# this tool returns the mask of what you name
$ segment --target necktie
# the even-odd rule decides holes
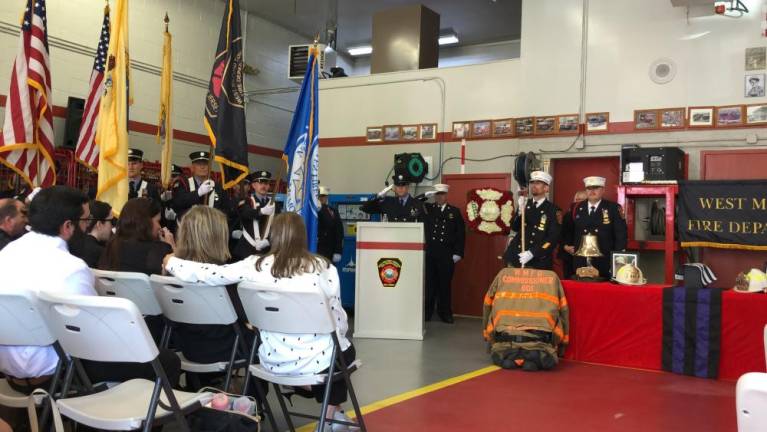
[[[130,191],[131,193],[135,193],[136,191],[136,182],[132,181],[130,181]]]
[[[590,206],[590,210],[589,215],[593,215],[593,214],[595,211],[595,206]]]
[[[403,206],[404,208],[405,204],[405,199],[403,198],[400,199],[401,206]]]

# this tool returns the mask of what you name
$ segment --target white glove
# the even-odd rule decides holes
[[[428,198],[429,198],[437,194],[437,192],[433,190],[431,191],[426,191],[424,195]]]
[[[177,215],[176,215],[175,211],[171,208],[167,208],[164,212],[165,219],[170,221],[171,220],[176,220]]]
[[[207,195],[209,193],[214,190],[215,184],[214,180],[208,179],[201,184],[198,189],[198,195],[201,196]]]
[[[386,188],[380,191],[377,195],[379,198],[383,197],[392,189],[394,185],[393,184],[386,187]]]
[[[269,216],[273,214],[275,210],[275,206],[274,202],[270,202],[270,203],[260,209],[260,214]]]
[[[166,190],[160,195],[161,201],[166,202],[172,199],[172,191],[170,190]]]
[[[533,256],[532,252],[528,250],[519,254],[518,253],[519,260],[522,265],[524,265],[530,261],[532,260]]]
[[[334,263],[338,263],[341,261],[342,257],[342,255],[337,253],[334,253],[332,257],[332,262]]]
[[[242,236],[243,231],[241,230],[233,230],[231,234],[231,238],[236,239],[234,240],[239,240]]]
[[[254,246],[257,251],[261,251],[264,250],[270,246],[269,240],[267,239],[258,239],[260,240],[255,240],[255,246]]]
[[[43,188],[39,187],[35,187],[32,191],[26,198],[25,200],[27,204],[31,203],[31,202],[34,198],[41,190]]]
[[[527,202],[527,197],[523,196],[519,196],[518,201],[518,209],[521,209],[525,207]]]
[[[459,261],[463,258],[460,255],[454,254],[452,257],[454,263],[460,262]]]

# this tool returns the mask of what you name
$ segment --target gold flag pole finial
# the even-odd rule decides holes
[[[108,14],[110,10],[109,5],[109,0],[105,0],[105,6],[104,13],[107,14]]]
[[[318,32],[314,38],[313,43],[316,46],[318,43],[320,39],[320,33]]]
[[[167,11],[164,18],[165,28],[165,32],[168,32],[169,22],[170,21],[169,18]]]

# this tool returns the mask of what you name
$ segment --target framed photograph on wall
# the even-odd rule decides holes
[[[367,127],[366,138],[367,142],[379,142],[383,140],[383,128],[380,126],[373,127]]]
[[[701,106],[699,107],[688,107],[688,128],[709,128],[714,126],[714,106]]]
[[[638,257],[637,253],[612,252],[612,274],[613,278],[617,275],[617,271],[624,265],[630,264],[636,267],[639,267]]]
[[[517,136],[528,136],[534,133],[534,117],[526,117],[524,118],[519,118],[514,121],[515,127],[515,132]]]
[[[609,112],[601,112],[599,113],[587,113],[585,117],[586,117],[586,132],[591,133],[604,133],[608,132],[609,122]]]
[[[467,121],[461,122],[453,122],[452,133],[454,139],[458,139],[469,138],[470,134],[470,127],[471,123]]]
[[[479,121],[475,121],[471,122],[471,138],[479,138],[488,137],[492,136],[492,130],[491,126],[492,122],[489,120],[483,120]]]
[[[661,128],[666,129],[683,129],[685,126],[685,108],[684,107],[680,108],[673,108],[663,109],[659,111],[661,112],[660,119],[660,124]]]
[[[401,141],[401,125],[385,125],[383,127],[384,141]]]
[[[436,138],[437,125],[433,123],[431,124],[421,124],[419,131],[419,138],[422,140],[435,140]]]
[[[634,129],[637,130],[651,130],[659,128],[658,110],[636,110],[634,113],[634,120],[635,118]]]
[[[410,141],[419,139],[419,125],[402,125],[401,128],[402,140]]]
[[[744,95],[746,98],[757,97],[765,97],[765,73],[759,74],[749,74],[745,75],[744,82]]]
[[[540,117],[535,117],[535,135],[544,135],[555,134],[557,126],[556,123],[557,118],[554,116],[542,116]]]
[[[514,132],[513,125],[513,119],[509,118],[507,119],[503,119],[493,120],[493,136],[512,136]]]
[[[760,125],[767,124],[767,104],[755,104],[746,106],[746,124],[751,125]]]
[[[576,114],[569,115],[563,115],[557,116],[557,133],[562,135],[571,134],[577,134],[578,130],[579,116]]]
[[[753,47],[751,48],[745,48],[745,71],[763,70],[767,68],[767,47]]]
[[[715,112],[715,124],[717,127],[738,126],[743,124],[743,105],[735,105],[733,106],[724,106],[716,107]]]

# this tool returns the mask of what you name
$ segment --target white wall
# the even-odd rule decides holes
[[[517,59],[477,65],[392,73],[321,82],[320,134],[322,138],[357,137],[364,135],[366,126],[439,122],[441,131],[449,131],[453,121],[575,113],[579,110],[582,3],[570,0],[523,1],[521,56]],[[741,19],[717,17],[686,19],[685,8],[673,8],[669,0],[591,0],[589,10],[588,73],[584,112],[609,111],[611,122],[632,122],[634,109],[765,102],[765,98],[743,98],[744,48],[767,45],[767,39],[761,37],[758,16],[761,6],[754,0],[748,2],[753,14]],[[573,137],[474,141],[469,142],[468,156],[476,158],[513,155],[521,151],[537,151],[546,158],[618,155],[621,143],[682,146],[690,155],[690,177],[697,178],[699,171],[699,150],[705,148],[746,147],[745,138],[749,133],[764,137],[766,130],[759,128],[587,136],[585,149],[570,148]],[[417,151],[439,160],[439,144],[323,147],[320,156],[322,181],[340,194],[379,191],[390,168],[393,154],[402,151]],[[661,56],[673,59],[678,67],[675,79],[669,84],[657,85],[648,76],[649,65]],[[513,159],[506,157],[490,162],[468,164],[468,172],[509,172]],[[458,155],[458,143],[444,143],[443,159]],[[443,123],[439,83],[443,83],[446,94]],[[458,173],[458,164],[450,162],[445,165],[445,173]],[[690,40],[684,37],[707,31],[705,36]]]

